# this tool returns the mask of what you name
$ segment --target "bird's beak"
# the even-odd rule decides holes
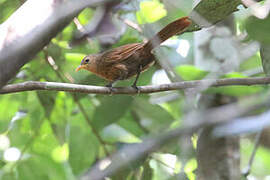
[[[83,65],[79,65],[76,69],[75,71],[77,72],[84,67],[81,66]]]

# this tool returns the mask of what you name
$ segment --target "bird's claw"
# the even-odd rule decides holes
[[[140,91],[140,90],[138,86],[135,85],[137,84],[133,84],[131,87],[135,89],[136,89],[136,93],[138,93],[139,95]]]
[[[105,86],[105,87],[109,88],[110,92],[110,95],[113,95],[113,90],[112,83],[110,83]]]

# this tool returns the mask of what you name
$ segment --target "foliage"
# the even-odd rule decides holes
[[[118,95],[106,96],[98,95],[74,94],[62,92],[25,92],[20,94],[0,95],[0,179],[6,180],[11,179],[29,180],[34,179],[44,180],[49,179],[59,180],[68,179],[76,179],[93,166],[95,162],[120,149],[119,144],[138,143],[142,141],[145,136],[153,136],[172,129],[183,126],[183,115],[186,111],[186,98],[182,92],[169,92],[152,95],[140,95],[130,96]],[[11,82],[22,82],[27,80],[69,82],[81,84],[105,85],[103,80],[88,72],[84,71],[76,73],[75,69],[85,55],[99,52],[110,47],[100,44],[98,38],[91,38],[75,46],[69,46],[78,29],[73,21],[45,48],[29,63],[25,65],[17,76]],[[156,155],[150,155],[138,162],[127,170],[118,175],[125,179],[153,179],[158,180],[176,177],[183,170],[189,179],[195,179],[195,173],[197,166],[196,158],[193,153],[186,163],[180,159],[179,155],[182,147],[169,146],[159,150]],[[136,22],[146,29],[149,24],[160,27],[173,20],[181,14],[188,14],[183,9],[173,6],[176,0],[163,1],[153,0],[135,1],[140,9],[136,11],[133,3],[123,4],[120,11],[113,12],[119,17]],[[242,29],[239,33],[248,33],[248,40],[253,39],[265,43],[261,50],[265,61],[261,64],[260,56],[256,54],[241,61],[238,68],[223,74],[219,74],[217,78],[240,78],[252,76],[262,76],[261,72],[246,76],[246,71],[263,66],[267,75],[269,74],[269,52],[265,50],[269,41],[269,17],[263,20],[251,16],[243,21],[240,16],[236,16],[236,21]],[[238,0],[231,3],[227,0],[204,0],[193,9],[188,10],[193,13],[197,11],[202,15],[206,15],[206,19],[213,23],[222,20],[235,11],[240,3]],[[175,73],[183,80],[197,80],[209,77],[212,72],[201,67],[195,66],[193,55],[187,56],[186,60],[177,53],[177,57],[182,61],[173,64]],[[207,89],[201,94],[219,94],[233,96],[237,99],[263,92],[268,89],[263,86],[229,86]],[[269,149],[261,147],[256,155],[260,158],[255,164],[254,175],[258,177],[264,177],[269,175]],[[21,6],[22,1],[16,0],[0,0],[0,22],[2,23]],[[133,42],[143,42],[143,35],[128,26],[121,38],[112,43],[114,47]],[[155,65],[140,77],[139,85],[149,85],[157,74],[159,66]],[[81,12],[78,16],[78,20],[83,26],[93,19],[96,9],[89,8]],[[249,140],[243,140],[241,146],[241,156],[246,164],[251,150],[251,146]],[[191,45],[194,41],[192,32],[174,40],[179,44],[180,38],[188,40]],[[134,79],[116,83],[120,86],[129,86]],[[20,158],[13,159],[17,152],[12,154],[12,148],[17,148],[21,154]],[[162,50],[170,48],[176,50],[172,42],[166,47],[161,47]],[[199,30],[199,26],[195,23],[192,30]],[[190,52],[194,52],[195,47],[191,46]],[[188,1],[190,8],[193,2]],[[161,80],[167,79],[164,75]]]

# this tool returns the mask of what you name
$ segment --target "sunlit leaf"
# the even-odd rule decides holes
[[[164,5],[161,3],[157,1],[142,1],[140,4],[140,12],[139,10],[136,14],[137,19],[140,24],[151,23],[152,23],[158,20],[167,15],[167,11],[164,9]]]
[[[185,172],[190,180],[195,180],[195,176],[196,178],[194,171],[197,167],[197,163],[196,159],[193,159],[189,160],[184,169]]]
[[[189,80],[199,80],[204,78],[208,73],[209,72],[200,69],[194,66],[190,65],[180,65],[182,66],[177,66],[175,69],[177,74],[184,80],[188,81]]]
[[[86,55],[87,54],[75,53],[66,53],[65,55],[65,59],[68,61],[73,61],[78,63],[78,66],[81,61]]]
[[[52,159],[57,162],[62,163],[60,162],[64,162],[68,160],[69,152],[68,146],[66,143],[61,146],[59,146],[54,149],[53,148],[52,155]]]
[[[79,15],[78,18],[80,22],[82,25],[86,25],[89,21],[93,15],[93,10],[89,8],[86,8],[88,9],[84,9]]]

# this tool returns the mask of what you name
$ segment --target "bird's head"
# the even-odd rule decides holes
[[[76,68],[76,72],[77,72],[82,69],[89,70],[87,71],[92,71],[93,69],[94,67],[95,69],[95,56],[91,55],[87,55],[89,56],[85,56],[78,67]]]

